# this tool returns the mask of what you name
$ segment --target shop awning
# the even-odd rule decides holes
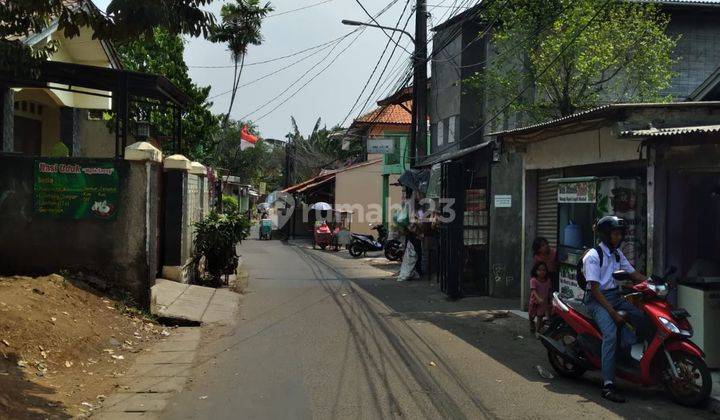
[[[700,126],[670,127],[671,128],[657,128],[653,127],[648,129],[631,130],[620,131],[620,137],[631,138],[663,137],[681,135],[698,135],[716,133],[720,133],[720,125],[702,125]]]
[[[493,145],[494,141],[491,140],[466,148],[458,150],[454,150],[434,155],[428,156],[425,160],[418,162],[417,167],[426,167],[431,166],[437,163],[458,159],[476,151],[480,150]]]

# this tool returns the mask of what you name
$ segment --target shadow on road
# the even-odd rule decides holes
[[[481,297],[450,301],[445,300],[437,290],[437,285],[426,282],[396,282],[391,279],[356,277],[349,280],[389,308],[393,317],[430,323],[451,333],[529,381],[544,383],[544,388],[553,393],[571,396],[582,403],[600,405],[622,417],[641,418],[667,418],[678,416],[684,418],[709,418],[705,409],[690,409],[676,405],[662,388],[645,388],[621,381],[619,385],[631,402],[626,404],[615,404],[602,399],[599,394],[600,375],[596,372],[590,372],[580,379],[572,380],[558,377],[548,363],[546,350],[530,332],[527,320],[512,315],[485,322],[482,314],[492,310],[517,308],[517,299],[506,300]],[[367,340],[375,340],[375,345],[386,340],[391,344],[392,350],[398,354],[416,382],[439,393],[431,399],[437,411],[455,418],[464,416],[455,402],[458,396],[449,394],[431,376],[416,349],[409,345],[387,320],[382,319],[361,294],[356,294],[355,304],[349,309],[338,302],[347,322],[351,326],[356,351],[371,352],[372,346]],[[485,417],[495,417],[473,394],[456,372],[450,372],[459,388],[464,390],[463,399],[470,399]],[[383,374],[389,362],[379,354],[380,361],[367,360],[366,369]],[[320,272],[320,264],[332,266],[325,255],[312,257]],[[544,379],[535,367],[540,366],[556,375],[553,379]],[[388,366],[399,373],[404,367]],[[381,331],[383,337],[377,337],[377,331]],[[426,412],[429,417],[437,413]],[[343,258],[332,254],[332,258]],[[418,334],[417,339],[424,341]]]

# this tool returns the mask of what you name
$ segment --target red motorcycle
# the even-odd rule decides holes
[[[617,376],[634,383],[649,386],[663,384],[677,403],[688,406],[696,406],[705,403],[711,393],[712,381],[710,372],[704,360],[704,352],[689,339],[694,334],[686,309],[674,309],[666,300],[668,288],[666,278],[674,272],[674,267],[664,278],[652,276],[650,280],[622,289],[629,291],[623,296],[642,310],[653,323],[656,330],[652,339],[648,342],[637,343],[632,346],[629,357],[618,357],[616,364]],[[553,316],[547,329],[540,338],[547,350],[550,363],[556,372],[563,377],[578,378],[587,370],[597,370],[601,368],[601,354],[602,334],[580,300],[562,298],[556,291],[553,295]],[[628,273],[619,270],[612,275],[617,280],[625,281],[629,279]],[[619,310],[619,315],[627,320],[627,314]]]

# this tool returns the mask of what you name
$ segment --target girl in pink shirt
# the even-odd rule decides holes
[[[545,262],[540,261],[535,263],[531,271],[530,288],[529,314],[530,328],[532,333],[540,333],[545,317],[549,318],[551,313],[550,296],[552,288],[552,283],[549,277],[548,267]]]

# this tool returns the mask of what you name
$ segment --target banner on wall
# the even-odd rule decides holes
[[[35,214],[43,217],[73,219],[91,219],[110,220],[115,218],[117,214],[119,201],[119,176],[117,168],[113,162],[105,162],[85,160],[71,161],[64,161],[37,159],[34,162],[34,196],[33,209]]]

